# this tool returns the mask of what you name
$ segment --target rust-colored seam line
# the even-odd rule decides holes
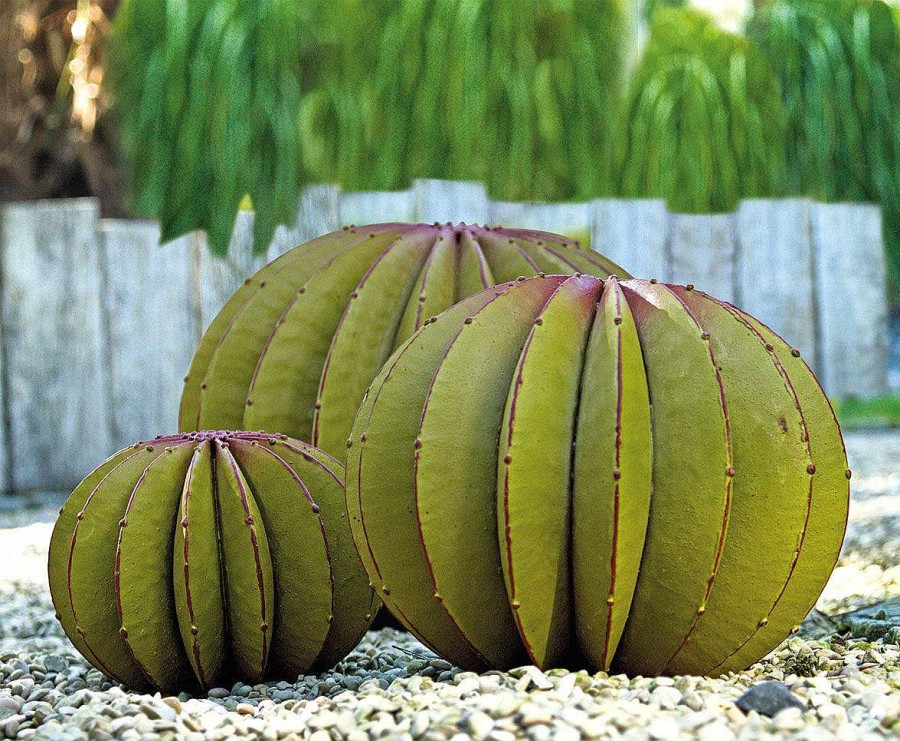
[[[611,639],[617,578],[618,547],[620,524],[620,478],[615,478],[614,489],[613,516],[613,527],[610,558],[610,581],[607,602],[607,618],[605,630],[604,649],[601,668],[605,668],[610,660],[609,651]],[[622,425],[623,411],[623,344],[621,321],[614,321],[617,334],[616,382],[617,396],[616,408],[615,471],[621,472]],[[617,281],[613,278],[615,294],[615,320],[621,320],[621,293],[618,289]]]
[[[366,524],[362,496],[362,469],[366,446],[366,440],[360,439],[360,452],[358,458],[356,483],[356,498],[359,511],[360,524],[366,544],[368,553],[374,567],[378,580],[382,582],[382,587],[384,581],[377,559],[372,548]],[[385,374],[383,382],[378,388],[373,397],[365,428],[361,436],[365,436],[381,393],[385,384],[392,376],[394,371],[406,353],[414,343],[416,335],[409,340],[399,351]],[[385,603],[390,602],[395,611],[400,611],[386,593]]]
[[[299,455],[306,462],[314,464],[330,476],[341,488],[345,489],[344,482],[321,458],[326,458],[340,467],[340,462],[332,456],[322,451],[315,449],[301,441],[290,439],[287,435],[279,434],[260,433],[247,431],[236,431],[228,433],[228,439],[237,441],[241,443],[257,443],[275,446],[279,445]],[[314,504],[311,498],[310,503]]]
[[[601,269],[605,273],[604,277],[615,275],[621,278],[626,278],[631,277],[623,268],[589,246],[582,246],[578,240],[559,239],[559,235],[549,234],[550,238],[545,240],[549,243],[554,244],[564,247],[574,246],[577,254],[585,259],[593,265]]]
[[[200,429],[200,420],[203,409],[210,371],[214,360],[219,350],[240,316],[255,295],[261,290],[257,284],[253,291],[249,291],[246,300],[239,311],[233,316],[225,330],[218,340],[204,371],[202,379],[198,388],[199,392],[199,396],[195,418],[194,427]]]
[[[734,307],[698,290],[698,294],[718,304],[751,332],[761,345],[767,349],[772,360],[783,381],[801,420],[802,433],[801,440],[804,444],[807,457],[807,471],[813,463],[808,424],[795,388],[782,362],[773,347],[742,313]],[[805,516],[792,557],[787,577],[771,607],[752,633],[720,662],[710,669],[710,673],[716,671],[753,639],[765,626],[782,599],[792,579],[804,545],[811,515],[814,484],[814,474],[809,474]]]
[[[351,514],[349,508],[349,499],[345,482],[336,475],[332,469],[328,467],[325,463],[314,456],[309,452],[287,442],[281,439],[281,444],[288,449],[300,455],[307,461],[313,463],[330,475],[340,488],[343,493],[343,504],[344,512],[348,526],[351,521]],[[370,615],[377,607],[380,603],[380,601],[370,584],[371,597],[368,611]],[[351,537],[350,541],[356,554],[358,559],[362,562],[362,556],[359,551],[355,538]],[[319,451],[320,455],[328,455]]]
[[[219,350],[239,319],[263,286],[258,283],[247,291],[247,298],[229,322],[223,333],[219,338],[207,364],[199,388],[200,396],[194,427],[199,428],[205,393],[206,385],[213,362]],[[297,260],[304,256],[301,251],[297,249],[297,255],[283,262],[273,273],[272,278],[278,275],[284,270],[289,267]],[[252,280],[248,278],[248,284]]]
[[[377,578],[383,583],[383,579],[377,559],[372,548],[366,525],[362,497],[362,471],[363,461],[365,454],[366,440],[360,439],[360,452],[358,457],[357,472],[356,500],[360,515],[360,524],[370,558],[375,569]],[[409,339],[393,360],[386,372],[382,383],[374,394],[363,434],[364,437],[372,418],[375,407],[386,382],[391,378],[398,364],[415,341],[417,335]],[[388,599],[384,601],[393,604],[393,600]],[[371,386],[366,393],[366,398],[371,390]],[[364,406],[366,399],[364,398],[362,406]]]
[[[404,311],[400,311],[396,316],[393,327],[391,331],[391,353],[398,348],[398,340],[403,322]],[[408,291],[404,298],[398,304],[398,306],[406,307],[412,296],[413,288],[420,273],[421,275],[422,266],[420,265],[415,278],[410,284]],[[419,317],[421,316],[422,302],[418,302],[417,313],[417,318],[415,330],[418,331],[424,323],[419,324]],[[437,238],[427,258],[429,268],[435,247],[439,240]],[[442,234],[445,230],[442,227]],[[424,279],[422,284],[424,287]]]
[[[509,250],[510,246],[514,247],[514,252],[520,256],[535,273],[541,272],[540,268],[529,254],[520,247],[515,239],[502,232],[492,233],[484,232],[480,243],[485,250],[484,255],[495,280],[497,276],[496,265],[491,263],[491,257],[495,261],[511,254]]]
[[[190,442],[189,435],[193,433],[174,433],[176,434],[165,435],[161,435],[149,440],[140,441],[134,445],[141,447],[172,444],[185,444]]]
[[[568,239],[558,233],[550,232],[538,229],[515,227],[502,227],[497,230],[497,234],[507,238],[511,236],[517,239],[530,240],[542,240],[559,244],[568,244]]]
[[[215,438],[209,438],[209,472],[212,488],[213,513],[215,534],[220,596],[223,609],[222,615],[224,629],[221,634],[230,642],[232,631],[230,609],[230,597],[228,593],[228,584],[227,567],[224,550],[222,517],[220,497],[218,462],[215,443]]]
[[[518,240],[509,239],[509,241],[514,245],[517,251],[526,261],[529,265],[536,273],[541,272],[540,267],[534,259],[521,245]]]
[[[360,440],[360,450],[357,469],[357,476],[356,497],[360,523],[368,554],[375,570],[376,576],[381,583],[381,601],[390,605],[390,610],[420,642],[429,647],[435,649],[415,626],[405,613],[401,610],[394,599],[383,590],[384,580],[368,534],[362,497],[362,469],[365,452],[366,440]],[[415,341],[415,335],[402,348],[397,354],[387,371],[383,382],[374,395],[366,424],[367,430],[384,384],[389,380],[400,361]]]
[[[812,382],[816,385],[833,421],[838,432],[842,452],[845,464],[847,464],[847,452],[842,433],[833,407],[824,389],[816,376],[802,357],[798,357],[799,362],[803,365]],[[780,339],[786,345],[788,344],[770,327],[755,317],[751,317],[736,307],[731,304],[726,303],[727,306],[736,311],[746,319],[755,322]],[[847,489],[849,498],[849,490],[850,486],[848,479]]]
[[[421,453],[424,446],[420,444],[414,455],[414,510],[420,544],[435,596],[440,594],[432,563],[426,547],[419,510],[418,474]],[[426,394],[416,440],[422,441],[422,433],[431,397],[440,370],[461,335],[464,328],[469,325],[463,324],[444,351],[435,369]],[[487,667],[490,663],[465,634],[454,617],[450,612],[443,600],[438,600],[438,604],[463,642],[480,661]],[[497,287],[497,292],[474,313],[473,318],[481,312],[509,290],[509,283]]]
[[[381,595],[380,600],[390,605],[390,610],[422,644],[434,648],[421,634],[408,617],[399,607],[396,602],[388,593],[384,592],[384,580],[368,534],[362,498],[362,479],[361,475],[366,441],[361,439],[358,459],[356,484],[356,496],[360,525],[368,554],[374,568],[377,578],[381,583]],[[371,420],[377,402],[385,383],[391,376],[402,358],[414,342],[412,337],[397,354],[387,371],[383,382],[374,395],[366,423],[366,431]],[[370,603],[370,611],[375,603],[377,585],[373,585],[373,597]],[[347,510],[349,523],[349,508]],[[365,437],[365,431],[362,436]],[[349,501],[349,492],[347,497]]]
[[[270,448],[261,444],[257,444],[258,448],[274,458],[301,489],[311,508],[312,512],[316,515],[325,551],[331,588],[330,605],[330,613],[332,620],[335,612],[335,580],[333,564],[325,523],[319,508],[305,484],[296,472],[283,458]],[[316,657],[318,660],[318,655],[324,647],[324,643],[320,647]]]
[[[597,267],[601,268],[607,275],[616,275],[621,278],[626,278],[630,276],[621,267],[591,248],[579,249],[578,254],[583,257]]]
[[[570,268],[578,272],[581,272],[581,267],[574,263],[563,253],[542,241],[538,242],[538,246],[558,259]]]
[[[261,673],[265,673],[268,657],[268,635],[269,627],[263,575],[256,525],[252,518],[246,491],[238,465],[227,445],[221,441],[217,441],[217,445],[222,452],[235,478],[250,534],[250,541],[253,549],[258,590],[260,598],[261,614],[261,624],[260,628],[263,635],[261,662]]]
[[[419,283],[419,293],[416,297],[416,315],[414,331],[417,331],[422,325],[422,319],[424,302],[423,295],[426,291],[427,279],[437,251],[441,241],[441,237],[436,237],[426,259],[423,267],[420,272]]]
[[[362,470],[366,447],[366,439],[361,439],[359,443],[360,447],[357,464],[356,489],[356,497],[361,529],[362,530],[368,553],[374,567],[378,580],[382,582],[382,588],[384,581],[377,559],[373,550],[366,525],[362,493]],[[409,342],[398,354],[389,368],[381,385],[378,389],[373,398],[365,428],[360,438],[365,438],[377,402],[384,385],[390,378],[394,370],[411,344]]]
[[[832,405],[819,380],[802,357],[799,359],[810,378],[817,387],[820,393],[820,397],[824,402],[830,414],[839,438],[844,465],[849,475],[846,447],[842,432]],[[840,540],[843,542],[848,523],[849,515],[850,480],[848,475],[845,494],[844,525]],[[755,321],[784,342],[782,338],[769,327],[754,317]],[[832,565],[832,571],[841,556],[839,548]],[[747,318],[746,314],[738,309],[738,313]]]
[[[148,669],[136,655],[130,642],[128,632],[124,622],[121,597],[121,583],[120,579],[121,559],[121,548],[128,517],[130,513],[139,490],[145,481],[153,465],[166,455],[166,451],[164,450],[149,462],[142,472],[133,488],[126,505],[125,511],[119,523],[114,562],[114,591],[116,611],[120,626],[119,633],[124,642],[127,652],[148,683],[153,686],[157,685]]]
[[[829,412],[837,432],[841,447],[843,463],[847,474],[844,498],[844,513],[842,533],[839,542],[843,543],[849,520],[850,484],[850,471],[847,457],[847,453],[842,432],[832,405],[820,382],[801,356],[799,359],[813,383],[817,386],[820,396]],[[830,572],[837,566],[842,550],[838,548],[831,566]],[[783,340],[772,329],[761,322],[755,320],[773,334]],[[738,310],[739,313],[746,317],[744,313]],[[824,583],[820,594],[824,589]]]
[[[366,240],[361,236],[331,256],[315,269],[303,284],[296,290],[269,334],[257,360],[248,390],[247,398],[252,399],[253,392],[263,363],[274,341],[276,334],[285,321],[301,295],[305,293],[312,281],[319,276],[338,259]]]
[[[508,230],[514,232],[518,232],[542,243],[540,246],[544,247],[558,258],[568,262],[558,250],[547,245],[556,245],[563,248],[572,247],[582,257],[593,265],[602,269],[606,275],[598,277],[606,277],[618,271],[622,272],[620,268],[589,247],[583,248],[577,240],[571,240],[554,233],[537,230]],[[579,270],[578,266],[570,264],[572,268]],[[619,277],[627,277],[620,274]]]
[[[190,583],[189,548],[189,500],[196,461],[202,451],[202,446],[209,443],[201,443],[196,446],[192,455],[186,475],[182,498],[182,515],[181,526],[183,530],[184,543],[183,548],[183,572],[185,587],[185,599],[190,623],[191,641],[191,649],[201,687],[205,688],[209,685],[201,658],[201,654],[198,636],[199,630],[196,625]]]
[[[359,282],[342,314],[329,346],[323,366],[317,391],[316,405],[314,410],[311,441],[314,446],[318,446],[319,425],[323,400],[322,400],[330,364],[340,335],[354,302],[353,298],[363,289],[366,283],[380,263],[385,259],[392,249],[403,240],[433,228],[429,225],[420,224],[410,228],[389,243],[368,268]],[[402,321],[402,314],[397,323]]]
[[[704,614],[711,594],[724,549],[730,514],[732,494],[733,477],[726,472],[725,477],[725,500],[721,527],[712,569],[708,579],[702,603],[696,612],[690,627],[676,650],[659,672],[664,673],[681,652]],[[707,340],[707,348],[717,381],[721,406],[724,415],[727,471],[733,471],[733,449],[730,418],[723,381],[711,343]],[[680,304],[702,334],[705,333],[695,315],[672,287],[667,284],[659,284],[662,288],[670,293]]]
[[[289,450],[298,454],[306,461],[312,463],[320,468],[338,483],[342,489],[345,489],[344,481],[326,464],[302,448],[290,443],[285,439],[279,439],[278,443]],[[330,458],[332,457],[322,451],[318,451],[320,455],[324,455]]]
[[[512,530],[510,520],[509,500],[510,490],[510,462],[504,461],[504,489],[503,496],[504,518],[504,536],[509,577],[510,592],[509,597],[512,610],[520,635],[529,657],[536,663],[533,647],[527,637],[517,604],[516,590],[512,548]],[[553,291],[547,299],[536,317],[522,350],[514,378],[507,431],[507,458],[511,458],[516,409],[520,389],[524,382],[523,373],[528,354],[538,326],[537,320],[542,319],[549,305],[569,279],[564,279]]]
[[[472,231],[467,231],[468,243],[471,248],[478,262],[480,277],[483,288],[489,288],[492,282],[489,278],[487,273],[488,267],[487,259],[484,253],[476,234]],[[457,301],[467,297],[457,295]]]
[[[79,524],[84,517],[88,506],[99,489],[114,471],[144,451],[140,449],[123,459],[107,472],[90,493],[78,513],[72,533],[67,561],[67,599],[77,633],[81,639],[92,663],[109,676],[113,676],[113,672],[108,669],[90,645],[83,629],[79,624],[77,612],[75,608],[72,587],[72,578],[73,558],[77,540]]]

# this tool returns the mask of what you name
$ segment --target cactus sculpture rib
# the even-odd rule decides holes
[[[606,258],[562,236],[539,231],[468,225],[395,223],[346,228],[297,247],[263,268],[238,290],[211,323],[198,348],[185,381],[178,424],[183,431],[213,428],[263,429],[306,440],[332,455],[343,457],[353,419],[364,392],[390,354],[430,318],[462,299],[494,284],[541,272],[570,274],[581,271],[604,275],[625,273]]]
[[[331,667],[354,647],[372,620],[373,595],[355,548],[347,521],[342,464],[313,447],[278,434],[206,431],[158,438],[118,452],[80,483],[60,512],[50,543],[49,578],[52,598],[64,630],[76,646],[98,669],[129,686],[143,690],[177,691],[187,686],[207,687],[238,678],[255,683],[269,677],[295,677],[313,667]]]
[[[718,673],[745,668],[783,640],[812,607],[837,559],[846,523],[849,495],[847,463],[839,429],[827,400],[799,353],[752,317],[693,288],[609,277],[540,275],[487,288],[427,322],[392,355],[365,395],[349,439],[347,500],[351,529],[373,584],[395,616],[436,651],[468,669],[506,668],[529,661],[543,667],[573,665],[643,674]]]

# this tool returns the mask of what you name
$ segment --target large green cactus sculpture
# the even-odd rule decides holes
[[[183,431],[207,428],[265,429],[305,440],[342,459],[355,412],[366,389],[392,351],[428,319],[456,302],[493,284],[540,272],[569,274],[579,271],[603,275],[622,270],[597,253],[559,235],[544,232],[461,225],[393,224],[345,228],[297,247],[262,269],[242,286],[211,323],[197,351],[185,380],[179,423]]]
[[[294,678],[311,667],[330,667],[351,651],[367,628],[376,602],[352,541],[344,501],[343,465],[316,449],[283,436],[208,431],[160,438],[119,451],[83,480],[63,507],[50,540],[49,585],[60,622],[77,649],[101,671],[135,689],[173,691],[198,684],[203,688],[235,678],[254,683],[268,677]]]
[[[371,581],[393,614],[434,650],[461,666],[476,669],[534,663],[542,667],[570,664],[637,673],[718,673],[745,667],[776,646],[811,609],[837,558],[846,521],[849,475],[840,432],[826,397],[797,351],[752,317],[693,288],[611,278],[546,276],[522,280],[476,294],[433,319],[392,355],[364,397],[349,442],[347,497],[354,537]]]

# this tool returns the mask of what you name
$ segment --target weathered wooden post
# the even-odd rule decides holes
[[[751,199],[743,201],[738,208],[736,222],[737,238],[735,303],[769,326],[803,354],[808,363],[816,367],[816,320],[811,221],[811,200],[798,199]]]
[[[301,192],[298,202],[296,221],[292,227],[282,225],[277,228],[267,254],[267,259],[271,261],[287,251],[309,240],[338,229],[340,225],[340,217],[339,208],[340,194],[338,186],[334,184],[307,185]]]
[[[819,372],[827,392],[834,396],[870,396],[887,389],[887,320],[886,271],[880,207],[874,205],[842,203],[838,204],[817,204],[812,206],[812,229],[815,257],[815,269],[818,304],[819,352],[818,364]]]
[[[122,448],[140,439],[146,439],[177,428],[177,413],[183,378],[199,339],[199,313],[195,300],[192,270],[192,236],[188,235],[161,246],[159,225],[153,221],[102,220],[100,226],[101,267],[111,409],[111,431],[113,448]]]
[[[669,243],[671,264],[671,280],[676,283],[691,284],[723,300],[733,302],[735,297],[735,214],[671,214]]]
[[[238,211],[226,257],[221,257],[213,254],[208,247],[205,234],[199,233],[192,234],[200,308],[201,328],[203,332],[221,308],[245,279],[257,271],[266,261],[264,255],[253,254],[253,225],[254,215],[252,211]]]
[[[114,450],[110,432],[109,384],[102,318],[101,255],[97,242],[98,205],[95,199],[70,199],[6,204],[2,209],[2,326],[8,414],[10,480],[4,483],[16,491],[69,489]]]
[[[460,222],[484,224],[489,219],[489,206],[486,188],[483,184],[477,183],[431,179],[416,179],[412,186],[414,220],[427,223],[438,222]]]
[[[339,225],[361,225],[374,223],[399,221],[404,222],[412,221],[414,217],[414,206],[411,190],[398,191],[366,192],[346,192],[341,194],[339,206]]]
[[[592,202],[594,213],[591,243],[593,248],[606,255],[637,277],[658,279],[664,281],[672,280],[667,250],[668,222],[669,216],[664,199],[599,199]]]

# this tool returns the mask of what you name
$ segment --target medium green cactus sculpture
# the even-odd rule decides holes
[[[559,235],[537,231],[460,225],[393,224],[346,228],[299,246],[262,269],[239,289],[212,322],[198,348],[184,383],[179,424],[183,431],[207,428],[265,429],[305,440],[342,459],[356,409],[366,389],[392,351],[428,319],[457,301],[496,283],[542,272],[571,274],[579,270],[605,276],[620,269],[597,253]]]
[[[751,316],[689,287],[608,278],[547,276],[523,280],[478,293],[437,316],[394,353],[365,395],[349,441],[347,496],[353,534],[372,583],[394,615],[435,651],[464,668],[573,665],[643,674],[720,673],[745,667],[776,646],[811,609],[837,558],[847,517],[849,473],[840,432],[827,400],[800,354]]]
[[[77,487],[60,512],[50,543],[49,578],[51,593],[60,622],[77,649],[98,669],[128,686],[143,690],[175,691],[198,684],[203,688],[235,678],[254,683],[268,677],[294,678],[312,667],[331,667],[354,647],[369,625],[376,601],[354,546],[346,518],[342,464],[311,447],[288,438],[256,433],[207,431],[159,438],[116,452]]]

